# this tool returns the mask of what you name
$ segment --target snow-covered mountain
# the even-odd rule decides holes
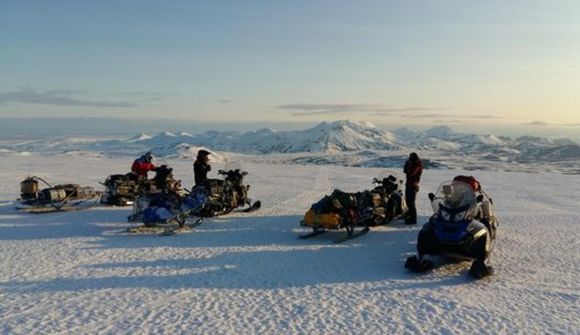
[[[312,128],[294,131],[277,131],[269,129],[263,129],[245,132],[219,132],[211,131],[190,139],[197,143],[217,150],[250,153],[285,153],[308,152],[326,152],[331,153],[345,151],[368,150],[388,150],[401,148],[394,134],[376,127],[368,122],[338,121],[336,122],[324,122]]]
[[[93,153],[111,156],[134,156],[149,151],[160,157],[192,158],[201,147],[213,152],[215,161],[228,161],[229,153],[257,155],[288,155],[279,159],[284,162],[304,164],[332,164],[356,166],[380,166],[385,167],[399,165],[410,151],[416,151],[429,162],[429,167],[436,168],[441,167],[473,169],[490,169],[504,163],[504,170],[511,170],[523,164],[536,166],[535,170],[542,169],[544,165],[558,166],[557,170],[568,172],[580,170],[575,162],[580,161],[580,145],[568,139],[551,139],[528,136],[515,139],[491,134],[471,134],[457,131],[443,125],[425,130],[401,128],[390,131],[381,129],[368,122],[338,121],[321,123],[308,129],[288,131],[278,131],[266,128],[252,131],[210,131],[200,134],[162,132],[153,136],[141,133],[127,139],[103,140],[93,140],[78,138],[62,138],[38,141],[31,140],[0,143],[2,155],[7,156],[14,153],[25,152],[50,154],[71,153],[88,156]],[[528,169],[518,167],[518,171]]]

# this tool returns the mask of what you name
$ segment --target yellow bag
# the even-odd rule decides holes
[[[337,229],[342,223],[342,219],[339,214],[334,213],[316,214],[313,209],[309,209],[311,210],[307,211],[304,217],[303,224],[304,226],[313,227],[319,227],[329,229]]]

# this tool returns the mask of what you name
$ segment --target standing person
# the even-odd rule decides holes
[[[207,185],[207,179],[208,181],[207,175],[210,170],[211,172],[211,167],[209,163],[209,156],[211,153],[203,149],[198,151],[196,160],[193,165],[195,184],[197,186],[203,186]]]
[[[148,173],[149,171],[153,171],[157,168],[152,162],[153,158],[154,158],[151,152],[148,152],[143,155],[134,161],[131,167],[131,171],[140,177],[147,179]]]
[[[404,168],[404,172],[406,176],[406,183],[405,194],[406,202],[408,207],[408,211],[405,220],[406,224],[417,224],[417,213],[415,201],[416,201],[416,196],[419,190],[419,184],[423,169],[423,165],[421,160],[415,152],[412,152],[409,157],[405,164]]]

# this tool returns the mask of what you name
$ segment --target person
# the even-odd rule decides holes
[[[409,157],[404,166],[404,172],[406,176],[405,198],[407,203],[408,211],[405,220],[405,224],[417,224],[417,213],[415,201],[416,201],[416,196],[419,190],[419,184],[423,169],[423,165],[421,160],[415,152],[412,152]]]
[[[130,170],[138,176],[147,179],[148,171],[153,171],[157,168],[152,162],[153,158],[154,158],[151,152],[147,152],[139,158],[134,161]]]
[[[193,165],[194,177],[196,186],[206,186],[208,181],[207,175],[211,170],[211,166],[209,163],[209,156],[211,153],[204,149],[198,151],[197,157]]]

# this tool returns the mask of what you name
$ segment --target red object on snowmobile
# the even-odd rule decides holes
[[[457,181],[466,183],[470,185],[475,192],[477,192],[481,190],[481,186],[479,181],[477,180],[472,176],[467,176],[459,175],[454,178],[453,181]]]

